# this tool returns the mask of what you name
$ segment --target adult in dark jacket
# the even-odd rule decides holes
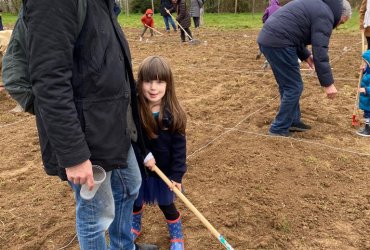
[[[170,23],[175,33],[177,30],[177,29],[173,19],[172,18],[166,11],[166,9],[170,10],[170,12],[175,12],[174,8],[173,10],[173,5],[171,1],[172,0],[161,0],[160,3],[160,12],[162,17],[163,15],[163,19],[166,27],[166,32],[170,32],[170,27],[169,25]]]
[[[131,234],[132,206],[140,188],[141,178],[137,162],[131,144],[131,139],[136,137],[134,120],[138,124],[138,113],[136,99],[135,83],[133,77],[129,47],[122,31],[114,16],[112,0],[92,0],[86,1],[66,0],[44,0],[32,1],[24,0],[25,18],[28,30],[29,65],[30,77],[35,98],[34,105],[43,161],[46,172],[50,175],[57,175],[63,180],[67,180],[75,193],[76,205],[76,223],[80,249],[106,249],[105,231],[109,229],[110,239],[110,249],[158,249],[154,246],[135,247]],[[83,200],[80,195],[81,184],[86,184],[90,189],[94,185],[93,181],[92,164],[99,165],[105,169],[107,176],[92,200]],[[87,1],[86,15],[82,30],[79,33],[78,22],[81,8],[78,6]]]
[[[328,55],[329,40],[333,29],[337,26],[347,21],[351,15],[351,7],[346,0],[303,0],[294,0],[285,5],[268,18],[263,27],[258,37],[258,42],[261,50],[270,64],[276,80],[278,84],[281,98],[280,108],[278,113],[270,128],[269,133],[272,135],[289,136],[292,131],[305,131],[311,128],[301,121],[301,116],[299,102],[300,97],[303,90],[303,86],[298,59],[307,62],[311,68],[315,68],[320,84],[324,88],[328,98],[334,98],[337,92],[335,87]],[[310,44],[312,45],[312,55],[305,46]]]
[[[183,29],[179,28],[181,29],[181,33],[180,35],[182,42],[185,42],[186,37],[185,32],[192,38],[192,34],[190,30],[191,20],[190,15],[187,9],[185,0],[172,0],[172,3],[177,6],[176,7],[177,16],[176,19]],[[189,38],[188,36],[189,40],[192,40]]]

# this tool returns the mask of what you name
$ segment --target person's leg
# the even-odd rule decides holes
[[[105,232],[114,219],[114,201],[111,186],[111,172],[107,172],[106,178],[97,191],[93,199],[89,200],[85,200],[80,197],[80,193],[81,185],[77,185],[70,182],[69,183],[73,190],[74,190],[76,203],[76,226],[80,249],[83,250],[105,250],[106,248]]]
[[[123,169],[116,169],[112,171],[111,183],[115,206],[115,217],[109,228],[110,242],[110,250],[119,249],[131,250],[135,249],[133,239],[131,232],[132,217],[133,205],[139,191],[141,183],[141,176],[138,164],[132,146],[128,153],[128,159],[127,161],[128,167]]]
[[[2,20],[2,16],[0,16],[0,31],[4,30]]]
[[[364,110],[364,120],[365,122],[364,127],[360,128],[356,133],[361,136],[369,137],[370,135],[370,111],[368,111]]]
[[[261,50],[270,64],[276,80],[278,84],[281,97],[280,109],[276,117],[271,126],[270,133],[287,135],[289,131],[288,131],[293,122],[300,122],[300,111],[299,102],[301,94],[303,90],[303,82],[301,77],[296,48],[292,47],[282,48],[275,48],[260,46]]]
[[[181,29],[180,31],[181,31],[180,35],[182,43],[183,42],[185,42],[185,34],[184,30]]]
[[[176,33],[177,29],[176,24],[175,23],[171,16],[168,16],[168,19],[170,23],[173,28],[173,29]]]
[[[195,28],[199,28],[199,26],[200,18],[198,17],[193,17],[194,24]]]
[[[151,36],[155,35],[154,34],[152,29],[150,29]]]
[[[169,204],[171,205],[162,206],[164,205],[159,206],[165,217],[167,221],[168,228],[170,236],[170,250],[183,250],[184,248],[184,234],[183,236],[181,217],[174,204],[174,203]]]
[[[189,40],[193,39],[192,34],[190,30],[190,28],[185,28],[185,30],[187,33],[191,38],[191,39],[188,37]]]
[[[143,37],[145,33],[148,28],[145,26],[144,26],[141,36],[142,37]]]
[[[164,24],[165,22],[166,32],[169,32],[170,31],[169,22],[169,18],[168,17],[170,16],[163,16]]]
[[[142,227],[143,206],[144,205],[138,206],[134,205],[133,210],[133,216],[131,232],[133,237],[134,242],[139,236],[140,236]],[[136,204],[136,201],[135,202]]]

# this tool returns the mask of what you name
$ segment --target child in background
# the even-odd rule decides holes
[[[135,146],[135,151],[139,163],[144,162],[141,166],[142,176],[142,183],[138,197],[134,204],[132,231],[135,240],[140,234],[144,203],[149,204],[157,204],[163,213],[167,221],[170,237],[171,250],[184,250],[184,240],[182,229],[181,216],[174,204],[174,193],[170,190],[175,187],[182,191],[182,178],[186,171],[186,139],[185,135],[186,121],[186,114],[180,105],[176,96],[173,76],[169,64],[163,59],[156,56],[152,56],[145,59],[139,67],[137,86],[141,120],[147,152],[140,152],[139,148]],[[154,172],[146,171],[145,167],[151,169],[156,163],[161,170],[172,180],[174,187],[168,187],[162,179]]]
[[[2,14],[3,10],[0,6],[0,31],[4,30],[2,19]]]
[[[281,7],[279,1],[280,0],[271,0],[269,1],[269,5],[265,10],[263,17],[262,15],[262,19],[263,25],[269,17]],[[263,63],[262,69],[265,69],[264,70],[269,68],[269,64],[267,60],[265,60],[264,65]],[[260,59],[262,53],[260,50],[256,57],[256,59]]]
[[[364,127],[359,129],[356,133],[361,136],[369,137],[370,135],[370,64],[369,66],[370,58],[370,50],[367,50],[367,51],[363,53],[362,57],[365,62],[366,62],[366,66],[363,72],[363,75],[360,87],[358,90],[360,94],[359,101],[359,108],[364,111],[364,115],[365,125]]]
[[[154,28],[154,26],[153,11],[151,9],[147,9],[145,14],[141,17],[141,21],[144,26],[144,28],[142,33],[140,37],[140,40],[141,42],[145,33],[148,28],[150,29],[151,36],[153,36],[153,30],[149,28]]]
[[[264,14],[262,18],[262,22],[265,23],[268,18],[276,11],[281,7],[279,1],[280,0],[270,0],[269,5],[265,10]]]

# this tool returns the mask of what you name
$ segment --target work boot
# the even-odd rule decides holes
[[[160,249],[155,245],[147,244],[135,244],[135,250],[156,250]]]
[[[297,122],[299,123],[295,123],[290,126],[289,131],[292,132],[303,132],[307,131],[311,129],[311,126],[308,125],[302,122]]]
[[[141,209],[141,210],[137,212],[133,212],[133,216],[131,232],[133,237],[134,242],[135,241],[141,233],[141,224],[143,212],[143,209]]]
[[[365,124],[365,126],[364,127],[359,129],[356,133],[357,134],[361,136],[368,137],[370,137],[370,126],[369,124]]]
[[[292,133],[290,132],[272,132],[270,131],[269,130],[268,135],[273,136],[289,137],[293,136],[292,135]]]
[[[168,220],[167,221],[170,237],[170,250],[184,250],[184,238],[182,230],[181,216],[179,216],[179,218],[175,220],[172,221]]]

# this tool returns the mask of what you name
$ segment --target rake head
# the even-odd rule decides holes
[[[357,118],[355,114],[353,114],[352,117],[352,125],[353,127],[357,127],[360,126],[360,122]]]
[[[189,41],[189,44],[192,45],[198,45],[202,42],[201,41],[197,39],[193,39]]]

